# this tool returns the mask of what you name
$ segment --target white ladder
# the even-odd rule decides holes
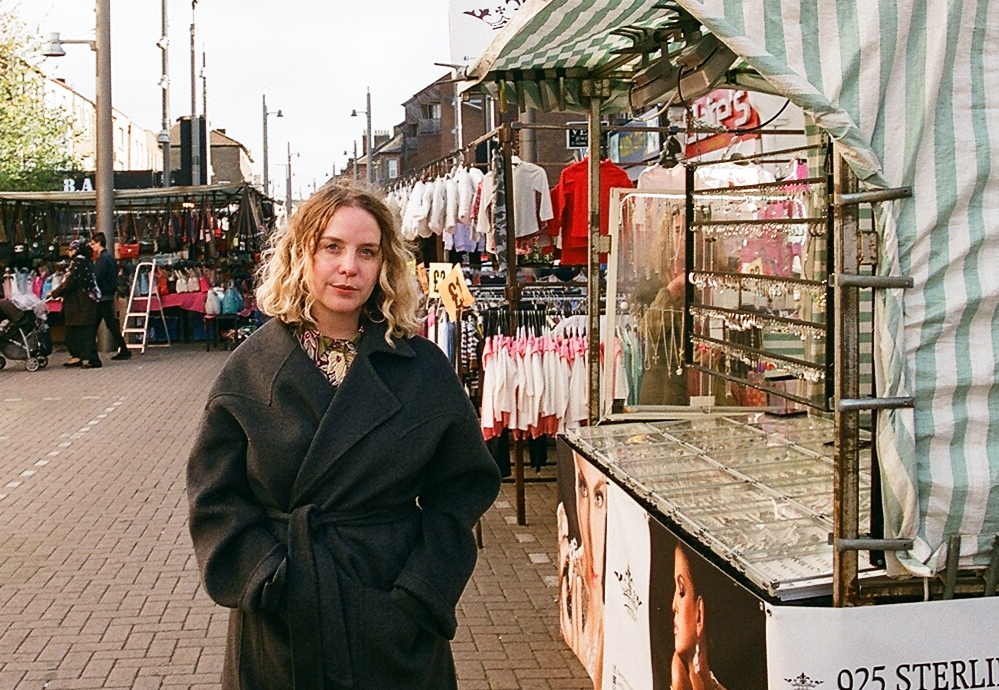
[[[125,318],[125,326],[122,330],[128,349],[137,349],[143,354],[148,347],[167,347],[171,344],[169,332],[166,321],[155,275],[156,261],[138,262],[133,278]],[[166,339],[166,344],[147,344],[150,312],[154,310],[158,311],[162,322]],[[148,277],[148,294],[144,296],[140,294],[141,276],[145,271]],[[145,310],[135,311],[136,300],[145,300]],[[140,341],[134,343],[130,341],[129,334],[140,334]],[[137,321],[138,326],[131,323],[133,319]],[[156,307],[152,306],[155,299]]]

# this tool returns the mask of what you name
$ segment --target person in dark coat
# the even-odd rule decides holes
[[[222,678],[223,689],[370,690],[458,688],[450,644],[456,630],[455,608],[477,561],[473,527],[497,496],[500,479],[497,465],[485,448],[475,411],[447,358],[434,344],[416,335],[418,288],[406,262],[410,257],[386,204],[367,190],[348,184],[330,184],[316,192],[296,213],[265,255],[257,291],[258,306],[272,317],[233,352],[214,385],[189,459],[187,478],[191,533],[205,589],[214,601],[231,609]]]
[[[116,262],[110,251],[106,247],[107,241],[104,233],[98,231],[93,233],[90,240],[90,246],[94,256],[94,268],[97,284],[101,292],[101,297],[98,303],[98,328],[102,321],[108,329],[114,342],[117,352],[111,359],[116,360],[127,360],[132,356],[122,335],[115,307],[117,293],[118,271]]]
[[[96,347],[97,303],[99,295],[91,259],[91,250],[86,240],[76,239],[70,243],[71,256],[69,266],[60,285],[50,292],[49,298],[62,298],[63,302],[62,312],[66,331],[66,344],[71,357],[63,366],[81,366],[85,368],[98,368],[102,366]]]

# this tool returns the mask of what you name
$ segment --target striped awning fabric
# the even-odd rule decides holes
[[[467,77],[471,82],[494,81],[511,90],[511,100],[548,110],[559,108],[586,111],[588,106],[582,97],[581,83],[619,56],[618,51],[632,45],[632,40],[612,32],[622,28],[650,28],[661,24],[669,15],[668,11],[647,0],[528,0],[475,64],[468,69]],[[603,111],[614,112],[627,108],[630,82],[612,75],[603,84]]]
[[[881,241],[879,271],[885,275],[910,275],[915,288],[879,292],[875,299],[875,375],[878,396],[915,396],[916,408],[879,414],[878,452],[885,479],[883,500],[889,537],[913,538],[915,547],[889,561],[892,572],[931,575],[943,566],[949,537],[959,536],[961,566],[986,566],[999,525],[999,181],[999,3],[988,0],[835,0],[676,0],[780,93],[802,108],[828,134],[867,188],[913,186],[914,198],[877,205],[874,210]],[[667,14],[648,0],[529,0],[471,70],[468,77],[516,85],[518,100],[553,101],[551,70],[599,70],[628,42],[610,32],[623,26],[656,26]],[[628,84],[613,83],[606,107],[626,108]],[[565,105],[579,107],[583,99],[573,98]]]

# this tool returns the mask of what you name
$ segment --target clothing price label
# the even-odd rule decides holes
[[[429,290],[428,295],[431,297],[440,297],[440,285],[452,270],[452,264],[448,263],[433,262],[429,264],[428,276],[429,282]]]
[[[439,286],[441,300],[452,322],[456,320],[458,309],[474,305],[474,299],[469,290],[460,265],[456,264]]]

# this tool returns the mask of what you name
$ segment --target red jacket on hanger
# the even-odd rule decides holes
[[[584,265],[588,264],[589,204],[588,157],[580,161],[571,165],[562,171],[559,182],[552,191],[554,219],[549,225],[549,234],[562,237],[561,265]],[[608,159],[603,159],[600,166],[601,205],[600,214],[600,233],[607,235],[608,231],[610,189],[615,187],[632,188],[633,184],[625,171]]]

